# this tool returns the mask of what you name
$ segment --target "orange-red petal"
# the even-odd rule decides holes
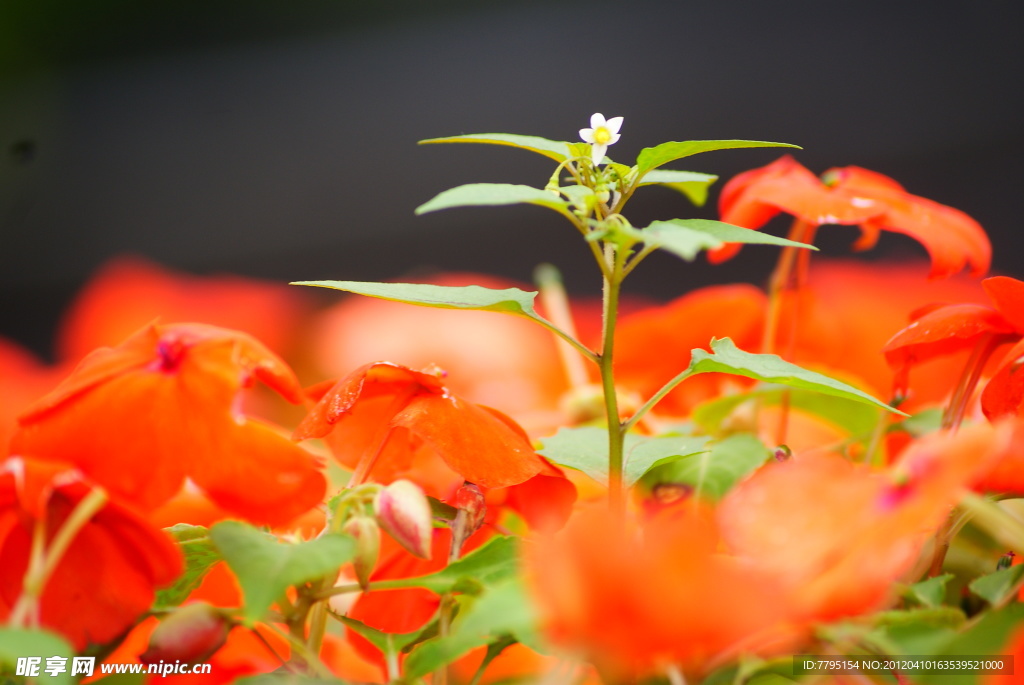
[[[173,542],[164,532],[149,525],[136,514],[115,502],[109,502],[79,530],[47,582],[40,601],[40,617],[43,625],[61,633],[79,650],[91,644],[104,644],[118,637],[152,604],[156,588],[171,583],[182,570],[180,554]],[[9,530],[2,544],[0,554],[7,562],[0,567],[0,591],[6,604],[12,605],[20,594],[31,548],[34,519],[27,518]],[[51,540],[75,507],[90,490],[89,486],[77,480],[54,486],[46,501],[47,521],[47,539]]]

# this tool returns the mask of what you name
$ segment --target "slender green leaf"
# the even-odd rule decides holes
[[[909,586],[903,593],[904,597],[926,607],[934,608],[942,605],[944,601],[948,582],[954,578],[954,574],[945,574],[933,577]]]
[[[494,311],[524,316],[541,325],[565,340],[592,361],[596,361],[595,354],[570,335],[539,315],[532,304],[538,293],[523,291],[515,288],[503,289],[491,289],[478,286],[444,286],[424,284],[362,282],[344,281],[304,281],[291,284],[335,289],[373,297],[423,306],[451,309]]]
[[[841,397],[825,396],[817,392],[766,385],[751,391],[713,399],[696,406],[690,417],[705,432],[716,434],[723,430],[723,423],[741,404],[757,402],[761,406],[776,406],[782,402],[784,396],[788,396],[788,405],[803,412],[821,418],[853,435],[863,435],[873,430],[879,418],[878,410],[871,406]]]
[[[538,453],[558,464],[581,471],[605,486],[608,481],[608,435],[606,430],[593,427],[561,428],[555,435],[542,439],[542,448]],[[631,486],[654,467],[704,451],[709,438],[705,436],[671,436],[649,437],[629,433],[625,437],[623,475],[626,487]]]
[[[1003,600],[1010,591],[1014,588],[1024,575],[1024,565],[1017,565],[977,578],[969,584],[970,590],[991,604],[997,604]]]
[[[728,149],[771,147],[799,148],[799,146],[783,143],[737,140],[714,140],[710,141],[696,141],[668,142],[649,148],[644,148],[640,153],[637,159],[638,174],[642,177],[650,171],[672,161],[705,152]]]
[[[33,681],[60,684],[69,684],[79,679],[71,677],[72,664],[70,659],[77,653],[62,637],[48,631],[0,627],[0,680],[6,674],[12,674],[16,672],[17,661],[18,657],[41,657],[39,668],[39,676]],[[66,659],[66,671],[53,676],[46,673],[47,657],[62,657]]]
[[[184,559],[184,571],[175,584],[156,593],[154,607],[161,609],[172,608],[181,604],[201,583],[208,572],[221,558],[209,536],[209,531],[204,527],[185,524],[178,524],[166,530],[175,538]]]
[[[444,191],[417,208],[414,212],[418,215],[449,208],[475,206],[497,206],[517,204],[533,204],[546,207],[564,213],[568,211],[569,203],[554,192],[525,185],[498,183],[475,183],[460,186]]]
[[[674,219],[666,221],[656,221],[639,233],[646,244],[653,245],[670,252],[688,261],[692,261],[701,251],[717,248],[728,242],[796,247],[817,250],[814,246],[786,239],[721,222],[701,219]]]
[[[906,610],[895,610],[879,612],[873,616],[874,624],[879,627],[885,626],[890,627],[898,626],[927,625],[939,628],[957,628],[965,622],[966,618],[965,614],[958,608],[940,605],[936,607],[917,608]]]
[[[699,348],[692,351],[690,365],[683,377],[709,372],[723,372],[844,398],[877,406],[905,416],[902,412],[852,386],[785,361],[776,355],[754,354],[739,350],[729,338],[711,340],[712,353]]]
[[[495,536],[479,547],[436,573],[400,581],[402,587],[424,587],[438,594],[456,591],[478,591],[483,587],[512,577],[517,573],[519,560],[519,548],[517,538],[510,536]]]
[[[431,632],[436,633],[436,621],[418,630],[406,633],[387,633],[367,625],[361,621],[344,616],[337,616],[338,620],[351,630],[367,640],[384,654],[389,652],[397,653],[402,651],[408,646],[415,643],[426,633]]]
[[[419,141],[420,144],[448,143],[475,143],[503,145],[524,149],[541,154],[558,162],[564,161],[568,156],[570,143],[562,141],[557,141],[535,136],[495,133],[482,133],[430,139]]]
[[[665,170],[659,169],[647,173],[643,178],[639,186],[654,185],[661,185],[672,189],[684,195],[696,206],[702,206],[706,203],[709,186],[718,179],[716,175],[685,171]]]
[[[538,293],[514,289],[492,289],[479,286],[445,286],[426,284],[388,283],[341,281],[303,281],[290,284],[334,289],[377,298],[417,305],[449,309],[479,310],[511,313],[532,317],[536,316],[533,303]]]
[[[284,595],[289,587],[318,579],[336,571],[340,566],[355,555],[355,541],[348,536],[330,533],[307,542],[291,544],[283,542],[246,524],[233,521],[216,523],[210,531],[212,541],[238,579],[245,599],[244,618],[250,623],[262,619],[272,604]]]
[[[479,597],[459,598],[464,607],[452,624],[450,634],[421,644],[410,653],[404,664],[404,674],[408,679],[421,677],[458,658],[473,649],[500,639],[507,644],[512,644],[508,638],[522,632],[531,633],[537,617],[521,583],[517,579],[487,588]]]
[[[719,499],[731,489],[736,483],[766,462],[771,456],[770,452],[755,436],[748,434],[736,434],[712,444],[710,450],[680,459],[653,470],[646,475],[643,481],[645,486],[652,488],[661,483],[685,484],[694,487],[694,497]]]
[[[901,430],[905,431],[915,438],[923,436],[940,430],[943,411],[937,408],[923,410],[892,426],[891,430]]]

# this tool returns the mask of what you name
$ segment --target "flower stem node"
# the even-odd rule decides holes
[[[374,502],[374,509],[377,521],[383,529],[412,554],[425,559],[431,559],[432,517],[429,501],[421,488],[413,482],[406,480],[397,480],[380,490]]]
[[[614,117],[608,120],[600,113],[594,113],[590,119],[591,127],[580,129],[579,134],[582,140],[591,144],[591,154],[593,163],[596,167],[601,164],[607,151],[608,146],[617,142],[620,137],[619,131],[623,122],[623,117]]]
[[[139,658],[145,664],[174,662],[197,663],[206,661],[225,643],[231,626],[228,618],[217,608],[205,602],[196,602],[176,608],[152,633],[148,648]]]
[[[455,520],[452,524],[452,542],[453,558],[457,558],[458,553],[465,541],[483,525],[487,511],[484,494],[478,485],[466,481],[458,490],[454,498],[454,504],[458,511]]]

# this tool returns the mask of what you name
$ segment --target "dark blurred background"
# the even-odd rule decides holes
[[[114,255],[132,252],[193,273],[234,272],[284,281],[318,279],[384,280],[432,269],[479,270],[528,281],[538,261],[560,265],[572,292],[597,293],[600,284],[576,233],[555,213],[535,207],[452,210],[416,218],[414,208],[445,188],[477,180],[544,185],[552,169],[549,160],[524,151],[486,146],[415,146],[419,138],[498,131],[574,140],[592,112],[625,117],[622,141],[609,151],[614,159],[630,163],[641,148],[669,140],[735,138],[791,142],[803,146],[796,157],[815,172],[852,163],[893,176],[914,193],[963,209],[982,223],[995,243],[995,270],[1020,276],[1020,193],[1024,185],[1022,87],[1024,4],[1017,2],[698,2],[549,0],[545,2],[282,0],[93,0],[4,0],[0,16],[0,333],[46,353],[60,311],[93,270]],[[626,287],[666,300],[699,283],[765,280],[775,256],[768,248],[749,248],[723,268],[655,256]],[[708,206],[697,211],[670,190],[652,189],[631,204],[635,225],[659,218],[713,216],[718,183]],[[780,150],[731,150],[689,158],[671,166],[729,176],[776,159]],[[846,255],[856,229],[838,227],[820,232],[825,253]],[[924,253],[910,239],[889,234],[869,257]]]

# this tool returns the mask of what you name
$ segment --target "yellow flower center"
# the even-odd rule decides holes
[[[595,144],[608,144],[612,137],[611,132],[606,127],[602,126],[595,129],[593,135]]]

